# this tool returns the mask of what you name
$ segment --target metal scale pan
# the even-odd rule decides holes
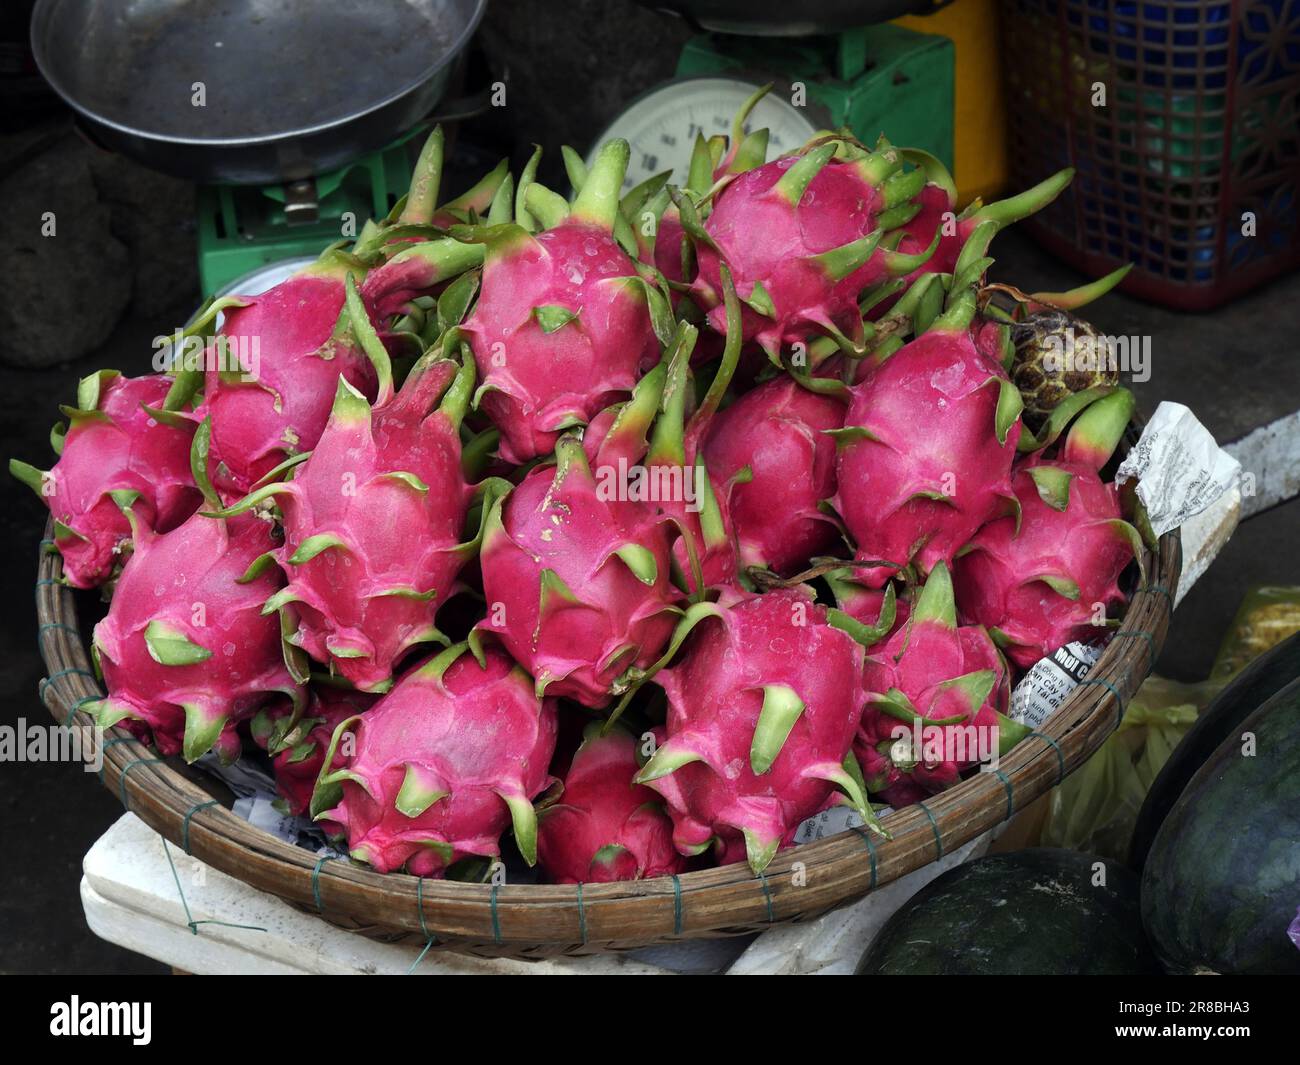
[[[39,0],[32,21],[33,52],[42,73],[101,145],[163,172],[204,183],[279,184],[330,171],[384,145],[429,114],[445,90],[455,57],[466,47],[483,14],[487,0]],[[201,82],[205,106],[193,104]]]

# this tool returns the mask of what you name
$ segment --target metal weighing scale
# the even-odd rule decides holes
[[[599,144],[611,137],[625,137],[633,147],[626,187],[671,168],[674,182],[682,181],[696,134],[727,134],[735,111],[757,86],[772,81],[774,90],[758,104],[746,128],[770,128],[769,158],[798,147],[818,129],[846,126],[869,145],[887,128],[891,141],[925,149],[953,167],[954,45],[948,38],[891,25],[852,26],[823,33],[808,32],[821,27],[806,23],[793,28],[803,36],[739,35],[789,30],[781,24],[765,21],[760,10],[747,21],[740,14],[711,22],[734,32],[705,32],[690,39],[679,57],[674,80],[647,91],[618,115],[592,144],[590,163]],[[841,11],[839,18],[890,18],[913,9],[909,4],[895,4],[881,10],[859,2],[853,15]],[[678,1],[670,5],[676,9],[719,8],[727,5]],[[836,8],[835,4],[808,3],[802,6],[815,18],[819,8]],[[688,18],[705,14],[684,10]]]

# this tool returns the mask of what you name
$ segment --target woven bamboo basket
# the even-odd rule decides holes
[[[344,860],[327,860],[254,827],[228,810],[205,787],[205,775],[187,769],[177,757],[164,759],[119,728],[103,735],[101,781],[128,809],[186,853],[248,884],[345,928],[384,941],[404,940],[480,955],[528,958],[618,950],[688,939],[739,935],[815,916],[914,871],[1010,818],[1082,764],[1118,726],[1130,699],[1153,667],[1169,624],[1181,563],[1180,541],[1175,531],[1145,555],[1147,582],[1136,589],[1122,624],[1089,676],[1046,723],[1001,759],[998,771],[976,773],[945,792],[884,817],[888,841],[856,829],[780,852],[761,876],[754,877],[744,863],[644,881],[577,886],[471,884],[376,872]],[[87,752],[95,753],[96,733],[80,706],[102,694],[87,655],[87,636],[78,627],[73,592],[60,582],[62,561],[43,547],[36,587],[40,649],[49,674],[39,687],[42,700],[58,722],[84,729]]]

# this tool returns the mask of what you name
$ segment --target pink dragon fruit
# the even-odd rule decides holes
[[[1142,542],[1137,530],[1122,518],[1117,486],[1103,483],[1096,472],[1109,460],[1133,413],[1132,394],[1122,388],[1092,403],[1074,423],[1059,459],[1049,461],[1037,453],[1018,465],[1013,484],[1020,506],[1019,521],[1014,515],[986,524],[957,559],[954,575],[962,617],[985,626],[1013,662],[1024,668],[1072,641],[1094,641],[1109,609],[1125,602],[1117,580],[1129,563],[1142,557]]]
[[[587,424],[601,409],[630,395],[638,377],[658,360],[660,348],[653,324],[652,304],[662,303],[662,296],[640,278],[635,264],[612,236],[629,148],[624,140],[606,144],[569,213],[563,200],[532,183],[525,197],[529,212],[551,225],[535,235],[517,223],[481,229],[452,229],[453,236],[489,242],[481,293],[462,329],[473,350],[482,381],[477,399],[502,434],[501,456],[515,465],[551,451],[565,428]]]
[[[365,692],[387,691],[397,662],[415,645],[441,637],[434,625],[435,612],[450,596],[457,574],[477,546],[459,543],[472,491],[462,475],[459,427],[473,388],[473,362],[461,366],[432,352],[415,365],[401,391],[394,395],[387,357],[369,325],[354,288],[348,296],[379,371],[379,398],[373,410],[364,397],[340,377],[333,412],[317,446],[291,480],[263,486],[224,513],[239,513],[275,495],[283,513],[285,544],[278,557],[291,580],[265,604],[268,611],[285,608],[290,641]]]
[[[1027,729],[1001,716],[1009,701],[1008,669],[985,629],[974,626],[958,627],[948,567],[939,561],[931,571],[907,624],[867,656],[862,678],[868,697],[854,747],[869,790],[899,808],[957,783],[961,771],[1011,746]]]
[[[213,749],[226,761],[237,759],[241,746],[235,727],[277,693],[287,694],[298,708],[303,704],[303,689],[284,659],[279,621],[262,612],[262,604],[283,582],[278,569],[264,565],[275,547],[271,523],[249,515],[224,520],[197,513],[170,533],[155,535],[137,521],[133,524],[134,550],[119,579],[108,615],[95,627],[92,647],[109,695],[85,707],[104,729],[123,721],[147,727],[162,754],[181,752],[189,763]],[[209,423],[205,422],[195,434],[193,469],[201,489],[215,503],[204,474]]]
[[[278,700],[260,709],[250,723],[250,734],[255,742],[272,756],[272,764],[279,796],[275,803],[284,813],[300,816],[307,812],[316,781],[324,765],[325,755],[336,727],[344,720],[357,718],[375,703],[377,696],[321,684],[310,687],[308,707],[298,715],[290,700]],[[343,750],[335,750],[330,770],[342,768],[346,762]],[[340,833],[327,824],[324,831],[331,837]]]
[[[320,260],[260,296],[240,298],[238,304],[224,307],[225,322],[210,345],[202,414],[213,419],[210,478],[224,499],[238,500],[285,459],[313,450],[327,422],[340,377],[369,399],[375,396],[375,370],[351,331],[351,318],[345,307],[345,278],[349,272],[365,273],[360,263],[336,251],[329,251]]]
[[[765,567],[787,577],[805,566],[813,556],[828,552],[839,539],[836,527],[817,505],[835,494],[835,443],[825,432],[843,427],[846,406],[841,400],[809,391],[789,377],[771,380],[742,396],[717,416],[704,439],[703,452],[711,473],[720,480],[730,480],[747,466],[752,475],[730,491],[729,505],[743,566]]]
[[[696,623],[677,664],[655,675],[669,698],[665,739],[635,779],[662,794],[674,824],[674,843],[681,854],[694,856],[713,844],[720,864],[746,857],[755,874],[761,873],[789,833],[833,798],[852,806],[867,823],[879,830],[858,779],[850,751],[861,714],[862,647],[837,627],[805,588],[787,588],[756,596],[734,596],[729,604],[700,603],[690,608],[674,641]]]
[[[672,823],[663,810],[656,793],[631,781],[639,770],[634,737],[619,728],[601,736],[599,723],[591,724],[564,777],[561,800],[540,812],[538,834],[538,863],[547,880],[554,883],[592,883],[630,880],[675,874],[686,870],[686,861],[673,848]]]
[[[123,559],[123,550],[132,533],[125,509],[133,510],[136,522],[150,532],[169,532],[195,512],[202,499],[190,472],[189,457],[195,423],[175,410],[188,401],[170,377],[157,376],[128,379],[109,369],[88,376],[79,383],[77,408],[62,408],[70,423],[65,433],[57,426],[51,438],[61,457],[48,472],[15,459],[10,461],[10,473],[33,489],[48,507],[54,520],[54,544],[62,556],[66,581],[76,588],[92,588],[109,581]]]
[[[313,817],[342,825],[351,857],[384,872],[405,869],[413,875],[441,877],[461,858],[499,856],[501,835],[512,825],[517,846],[530,866],[536,859],[537,821],[532,801],[553,782],[547,769],[556,741],[555,700],[538,698],[531,679],[500,650],[487,649],[480,665],[462,642],[405,674],[391,691],[361,716],[337,724],[324,764],[331,766],[345,733],[354,735],[353,752],[344,768],[323,771],[310,804]]]
[[[924,183],[923,171],[900,172],[904,162],[893,148],[871,154],[845,141],[830,139],[742,174],[722,188],[701,230],[684,208],[683,222],[695,241],[699,270],[691,289],[692,300],[709,311],[709,322],[721,332],[724,325],[720,266],[728,263],[744,306],[743,339],[754,340],[776,360],[782,345],[796,343],[818,334],[854,338],[862,334],[857,298],[864,289],[919,267],[929,253],[908,256],[882,245],[882,235]]]
[[[487,614],[474,631],[494,633],[511,653],[536,679],[539,692],[572,698],[592,708],[601,708],[625,688],[624,674],[653,662],[673,631],[677,596],[669,581],[669,524],[642,503],[618,499],[617,487],[595,478],[578,437],[565,435],[556,447],[556,465],[533,468],[519,485],[492,505],[487,515],[480,557]]]
[[[974,292],[964,289],[926,331],[870,369],[852,391],[844,428],[838,431],[837,494],[833,504],[857,543],[857,560],[881,563],[858,571],[861,582],[876,587],[910,564],[924,576],[938,562],[949,564],[981,526],[1014,506],[1010,472],[1020,435],[1021,397],[1000,365],[979,352],[967,329],[974,312]]]

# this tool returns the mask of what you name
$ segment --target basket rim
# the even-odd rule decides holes
[[[1040,729],[1031,733],[1000,759],[997,771],[975,773],[944,792],[885,816],[886,841],[858,828],[780,851],[762,874],[754,877],[744,862],[647,880],[588,885],[478,884],[421,878],[405,873],[382,874],[348,861],[324,859],[253,826],[219,804],[197,783],[118,726],[100,736],[81,706],[103,694],[86,654],[71,589],[61,582],[62,562],[51,546],[52,523],[47,522],[36,586],[39,649],[49,672],[38,692],[56,722],[81,728],[86,752],[102,755],[101,781],[130,810],[184,852],[245,883],[367,935],[418,937],[430,944],[478,953],[521,957],[618,949],[690,938],[741,934],[818,914],[867,893],[935,860],[1013,816],[1070,774],[1117,728],[1130,699],[1155,664],[1170,620],[1181,568],[1181,544],[1177,529],[1162,536],[1155,552],[1143,548],[1147,580],[1134,591],[1122,624],[1091,671]]]

